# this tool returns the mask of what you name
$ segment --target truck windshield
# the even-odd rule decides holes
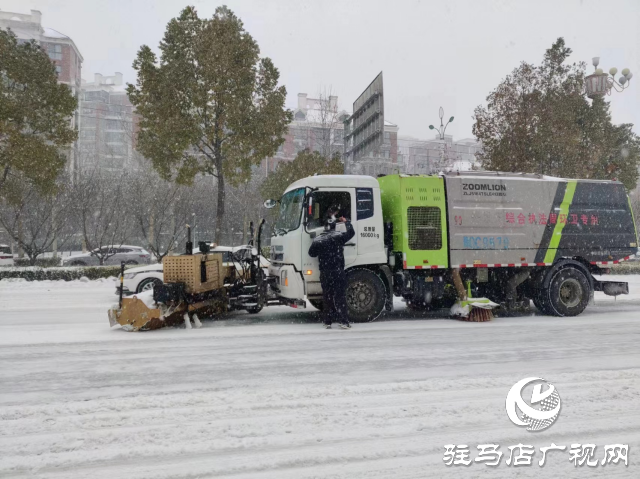
[[[302,206],[305,190],[303,187],[286,193],[281,197],[279,215],[275,225],[276,234],[283,234],[289,231],[297,229],[299,227],[302,213]]]

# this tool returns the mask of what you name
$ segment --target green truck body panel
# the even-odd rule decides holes
[[[379,178],[384,223],[393,223],[393,252],[402,255],[403,269],[417,269],[524,266],[549,266],[560,258],[580,258],[592,264],[606,264],[626,259],[639,250],[635,223],[624,186],[618,182],[562,179],[520,174],[485,172],[462,172],[440,176],[412,175],[391,175]]]
[[[403,267],[423,269],[448,268],[447,217],[444,182],[443,177],[422,175],[412,176],[389,175],[378,179],[380,186],[384,223],[393,223],[393,250],[403,254]]]

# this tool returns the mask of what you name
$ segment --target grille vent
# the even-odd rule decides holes
[[[442,247],[441,210],[437,207],[409,207],[407,212],[408,218],[409,244],[409,249],[414,250],[440,250]]]

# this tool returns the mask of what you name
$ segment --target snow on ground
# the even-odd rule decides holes
[[[398,301],[396,311],[375,323],[355,325],[351,331],[321,329],[315,314],[281,307],[267,310],[256,316],[238,313],[225,320],[205,321],[202,329],[169,329],[135,334],[109,327],[106,311],[116,300],[113,280],[60,282],[0,281],[0,477],[77,478],[334,478],[516,477],[640,477],[640,275],[619,278],[631,283],[632,295],[614,300],[597,293],[595,304],[577,318],[551,318],[531,312],[486,323],[468,323],[444,319],[444,313],[430,313],[424,318],[409,314]],[[532,434],[511,424],[504,408],[506,393],[515,382],[527,376],[541,376],[555,385],[563,401],[559,420],[548,430]],[[568,448],[575,443],[598,445],[596,457],[601,458],[604,444],[628,443],[630,464],[575,468],[569,460]],[[467,467],[446,467],[443,462],[444,444],[469,444],[473,460],[477,444],[498,443],[505,455],[497,469],[475,463]],[[566,445],[567,452],[551,451],[544,469],[537,465],[541,453],[536,449],[533,466],[514,468],[505,464],[511,444],[551,445]]]

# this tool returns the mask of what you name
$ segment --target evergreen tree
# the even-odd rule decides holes
[[[141,46],[133,66],[138,72],[137,85],[128,85],[129,98],[141,117],[138,148],[151,162],[163,178],[190,184],[197,174],[208,174],[217,178],[216,242],[220,242],[225,209],[225,183],[236,185],[250,178],[252,166],[276,152],[292,119],[292,113],[284,108],[286,88],[278,85],[279,73],[269,58],[260,58],[258,44],[244,29],[241,21],[226,7],[218,7],[212,19],[200,19],[194,7],[186,7],[178,17],[170,21],[159,47],[161,52],[159,60],[148,46]]]
[[[583,93],[585,63],[566,64],[572,50],[566,46],[561,37],[546,52],[542,63],[538,66],[522,62],[487,98],[487,105],[475,109],[473,133],[484,145],[479,158],[484,168],[490,170],[535,173],[573,178],[618,179],[629,189],[635,188],[638,177],[638,164],[640,160],[640,139],[633,133],[629,124],[615,126],[611,122],[609,103],[602,98],[596,98],[590,103]]]
[[[77,101],[67,85],[59,84],[54,65],[46,54],[34,41],[19,43],[11,31],[0,30],[0,194],[5,194],[7,181],[13,176],[17,182],[19,177],[23,177],[43,191],[52,190],[55,186],[55,182],[65,164],[63,149],[71,144],[77,137],[77,132],[70,127],[70,119],[77,107]]]
[[[263,198],[279,199],[281,197],[288,185],[297,180],[317,174],[343,174],[344,170],[344,165],[340,159],[339,154],[334,155],[332,158],[328,159],[318,152],[312,152],[306,149],[297,154],[296,158],[290,162],[281,162],[275,172],[270,175],[263,183],[261,187],[261,191]]]

